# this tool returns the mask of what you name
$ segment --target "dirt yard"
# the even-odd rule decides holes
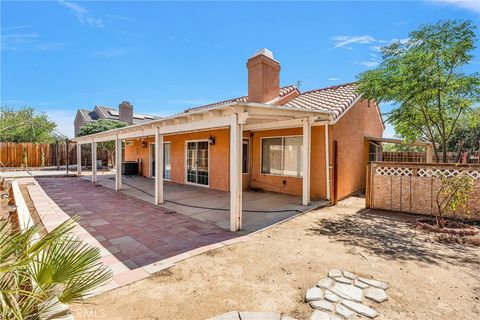
[[[480,312],[480,249],[476,247],[435,242],[433,237],[412,229],[409,223],[413,217],[384,212],[359,212],[365,200],[357,198],[350,198],[335,206],[308,213],[253,236],[250,241],[215,250],[179,263],[174,267],[155,276],[92,298],[83,305],[76,305],[72,308],[75,319],[184,319],[188,320],[203,319],[232,310],[269,311],[288,314],[299,319],[308,319],[312,311],[303,301],[306,290],[317,283],[331,269],[336,268],[390,282],[389,300],[381,304],[371,304],[382,315],[376,319],[478,319]]]

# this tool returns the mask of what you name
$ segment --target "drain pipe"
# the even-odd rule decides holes
[[[328,122],[324,124],[325,130],[325,156],[326,168],[325,166],[326,174],[326,200],[330,200],[330,173],[329,154],[329,126]]]

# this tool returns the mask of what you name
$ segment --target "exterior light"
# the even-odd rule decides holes
[[[210,135],[208,139],[210,145],[215,145],[215,137],[211,135]]]

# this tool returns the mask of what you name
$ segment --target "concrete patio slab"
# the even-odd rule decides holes
[[[230,216],[229,210],[230,200],[230,193],[198,186],[181,184],[165,181],[164,186],[164,196],[165,202],[162,207],[187,215],[196,219],[228,229],[230,224],[229,220]],[[257,231],[305,212],[327,205],[327,200],[314,201],[308,206],[303,206],[301,196],[289,195],[263,191],[243,190],[243,227],[241,233],[247,234]],[[122,176],[123,186],[122,193],[138,198],[153,204],[154,200],[154,179],[135,176]],[[115,188],[114,175],[105,174],[97,177],[97,183],[111,189]],[[85,175],[84,180],[89,178]]]

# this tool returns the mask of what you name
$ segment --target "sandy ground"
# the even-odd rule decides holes
[[[271,311],[282,313],[302,319],[308,319],[312,311],[303,301],[304,293],[331,269],[336,268],[390,282],[389,300],[381,304],[371,304],[382,315],[376,319],[478,319],[480,312],[480,248],[462,245],[438,243],[433,237],[412,229],[408,223],[413,217],[384,212],[359,211],[364,203],[364,199],[350,198],[336,206],[311,212],[252,236],[252,240],[216,250],[184,261],[171,268],[152,277],[89,299],[82,305],[73,305],[72,309],[75,319],[203,319],[232,310]]]

